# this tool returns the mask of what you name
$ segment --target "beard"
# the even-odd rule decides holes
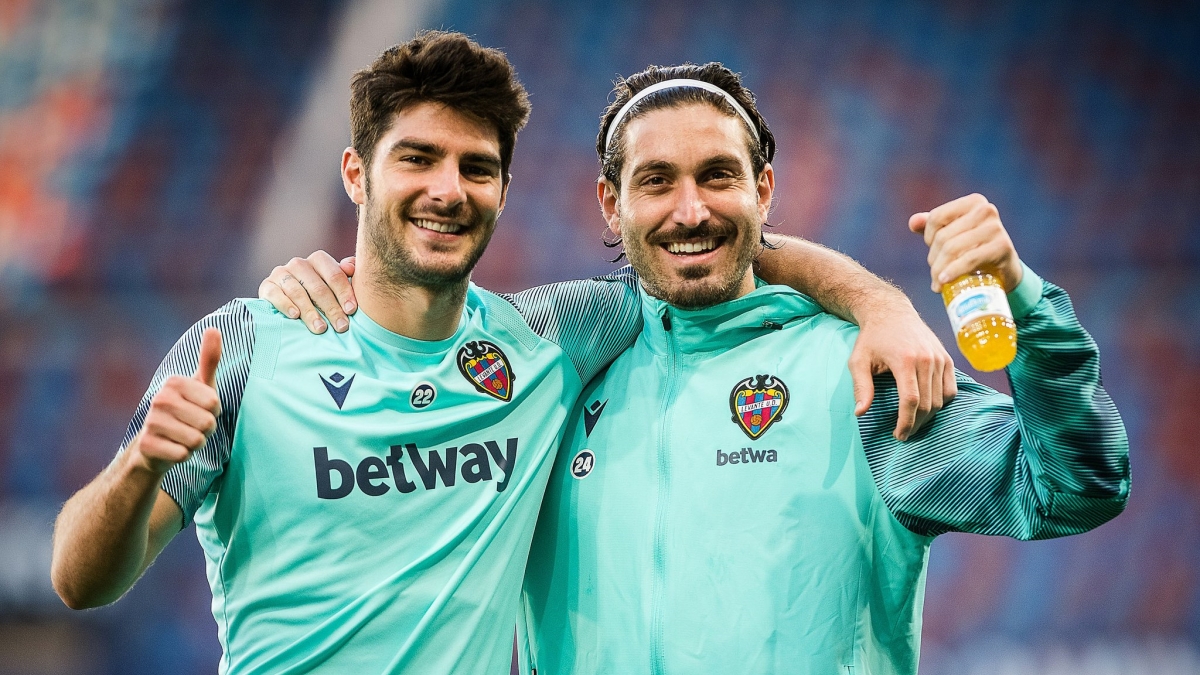
[[[431,205],[422,207],[419,211],[421,215],[448,219],[463,225],[463,236],[474,236],[478,238],[470,249],[456,259],[445,262],[422,261],[404,235],[406,222],[411,222],[415,203],[410,201],[399,204],[391,209],[368,198],[364,222],[366,246],[379,266],[381,283],[396,289],[419,287],[437,291],[465,287],[474,267],[482,255],[494,231],[495,221],[487,222],[483,216],[468,203],[464,202],[453,208],[442,208]],[[435,245],[432,251],[449,253],[454,249]]]
[[[625,252],[649,294],[679,308],[697,310],[736,298],[742,282],[758,251],[759,239],[761,235],[757,236],[759,224],[755,215],[729,222],[705,222],[696,227],[688,228],[681,227],[655,232],[644,240],[625,240]],[[666,267],[656,249],[664,243],[685,238],[710,238],[725,237],[722,247],[733,247],[732,254],[714,264],[694,264],[672,269]]]

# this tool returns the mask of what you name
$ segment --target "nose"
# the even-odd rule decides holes
[[[434,201],[439,202],[448,207],[453,207],[465,201],[465,193],[462,177],[455,162],[439,162],[435,171],[431,172],[427,192],[428,196]]]
[[[678,190],[673,217],[678,224],[688,227],[696,227],[710,218],[710,212],[695,181],[689,179],[682,181]]]

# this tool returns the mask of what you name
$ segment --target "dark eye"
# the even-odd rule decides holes
[[[407,155],[399,157],[398,162],[419,166],[424,166],[429,164],[430,162],[427,158],[416,155]]]

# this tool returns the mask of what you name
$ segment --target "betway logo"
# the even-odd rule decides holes
[[[765,462],[778,462],[778,456],[776,450],[772,449],[763,451],[750,448],[743,448],[739,451],[734,451],[727,454],[719,449],[717,450],[716,465],[721,466],[728,464],[743,464]]]
[[[508,438],[503,454],[497,441],[487,441],[446,448],[444,452],[419,450],[415,444],[392,445],[386,457],[367,456],[354,469],[348,461],[330,457],[327,447],[313,447],[317,497],[323,499],[340,499],[352,493],[356,485],[367,496],[381,496],[394,487],[401,494],[412,493],[418,487],[406,475],[405,455],[425,490],[454,486],[460,475],[467,484],[493,480],[493,461],[504,477],[496,483],[497,492],[504,492],[512,476],[518,444],[518,438]],[[460,454],[464,461],[459,463]]]

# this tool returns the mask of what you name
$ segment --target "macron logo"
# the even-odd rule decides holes
[[[606,399],[603,403],[597,400],[592,403],[590,409],[584,409],[585,436],[589,436],[608,402]]]
[[[330,376],[328,380],[322,375],[320,375],[321,380],[336,404],[339,410],[342,409],[346,397],[354,379],[355,375],[351,375],[348,380],[341,374],[336,372]]]

